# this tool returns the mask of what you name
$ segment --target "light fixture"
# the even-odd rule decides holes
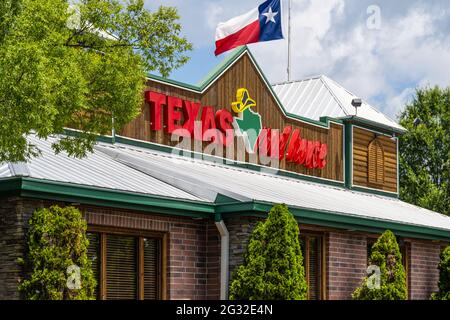
[[[357,110],[362,104],[362,100],[359,98],[354,98],[351,103],[354,108],[355,106],[355,116],[357,116]]]

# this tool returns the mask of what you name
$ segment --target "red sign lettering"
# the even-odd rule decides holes
[[[150,125],[151,129],[156,131],[161,130],[161,109],[163,104],[166,104],[166,95],[149,91],[147,91],[146,94],[146,100],[149,102],[150,106],[150,113],[151,121]]]
[[[162,109],[164,116],[164,132],[171,133],[178,129],[182,129],[179,134],[186,136],[192,137],[196,140],[209,141],[227,146],[234,140],[233,121],[233,114],[229,111],[225,109],[221,109],[215,112],[213,107],[207,106],[202,107],[200,103],[189,101],[155,92],[149,91],[145,93],[145,98],[150,107],[150,129],[154,131],[158,131],[162,129],[161,117]],[[255,151],[259,152],[259,156],[266,156],[283,160],[310,168],[324,168],[327,162],[326,158],[328,151],[328,146],[318,141],[311,141],[306,139],[302,139],[300,129],[293,130],[291,126],[286,126],[280,135],[280,130],[264,127],[261,131],[258,137]],[[201,124],[197,125],[196,121],[201,110]]]
[[[191,137],[194,131],[194,124],[198,114],[201,106],[200,103],[191,102],[189,101],[183,100],[183,104],[184,122],[183,128],[187,130],[190,133]]]

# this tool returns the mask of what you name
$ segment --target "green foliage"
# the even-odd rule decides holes
[[[264,223],[260,222],[256,225],[249,240],[247,251],[244,257],[244,262],[235,272],[230,288],[230,299],[235,300],[292,300],[307,299],[307,286],[304,274],[303,259],[300,245],[298,224],[286,205],[276,205],[270,211],[267,219]]]
[[[25,264],[30,274],[29,278],[22,281],[19,286],[19,290],[27,300],[80,300],[95,299],[94,290],[96,283],[87,254],[87,247],[89,243],[86,237],[86,231],[87,225],[78,209],[71,207],[60,208],[56,205],[48,209],[39,209],[34,212],[29,222],[28,245],[28,250],[26,258],[19,261]],[[77,265],[80,269],[80,289],[69,289],[68,282],[73,274],[68,274],[68,266]]]
[[[356,289],[352,296],[356,300],[406,300],[407,296],[406,276],[402,262],[402,258],[396,238],[394,234],[390,230],[386,230],[378,239],[372,248],[372,252],[368,262],[380,268],[380,288],[369,287],[369,277],[364,278],[360,287]]]
[[[407,105],[400,117],[400,124],[409,131],[400,138],[400,197],[405,201],[445,214],[450,215],[450,87],[443,89],[435,87],[418,89],[413,101]],[[415,119],[420,120],[420,124],[414,124]]]
[[[173,69],[185,64],[188,58],[183,54],[192,47],[180,34],[181,29],[176,9],[162,6],[153,13],[144,9],[144,0],[79,0],[69,7],[69,0],[1,0],[0,5],[0,162],[11,161],[24,161],[39,154],[39,150],[26,141],[25,135],[34,132],[42,138],[63,132],[64,127],[72,127],[82,131],[78,137],[62,137],[52,146],[56,152],[67,151],[70,156],[81,157],[93,149],[96,134],[111,134],[113,117],[116,131],[134,118],[141,110],[146,72],[156,71],[165,76]]]
[[[439,281],[438,286],[439,290],[437,293],[433,293],[431,297],[434,300],[450,300],[450,245],[441,252],[440,259],[441,259],[438,267],[439,271]]]

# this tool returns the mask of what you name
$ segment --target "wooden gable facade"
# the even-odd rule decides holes
[[[159,93],[198,103],[202,106],[211,106],[215,112],[224,108],[237,117],[231,106],[236,99],[237,90],[244,87],[257,105],[251,109],[260,114],[263,127],[277,129],[281,133],[286,126],[291,126],[293,131],[299,128],[302,139],[319,142],[327,145],[326,165],[322,168],[310,168],[288,161],[284,158],[278,163],[276,169],[333,181],[343,185],[346,178],[345,169],[346,142],[344,126],[347,124],[342,120],[326,118],[317,121],[304,118],[298,115],[290,114],[285,111],[248,49],[244,47],[230,56],[207,80],[198,86],[194,86],[152,76],[147,81],[147,91]],[[352,137],[352,150],[351,185],[397,193],[397,152],[396,141],[363,128],[354,127]],[[149,104],[145,103],[139,116],[123,128],[119,135],[131,138],[174,147],[179,145],[179,141],[163,130],[151,130],[152,119]],[[369,166],[369,145],[375,138],[382,147],[384,168],[383,173],[383,180],[377,180],[375,184],[370,178],[371,174]],[[238,145],[244,145],[243,137],[236,135],[232,146],[235,150],[230,157],[227,153],[227,147],[223,147],[222,157],[241,162],[246,162],[264,166],[274,165],[256,154],[240,154],[236,149]],[[195,120],[201,121],[199,112]],[[190,150],[197,151],[192,143]],[[203,142],[203,149],[209,143]],[[185,119],[180,119],[181,125]]]

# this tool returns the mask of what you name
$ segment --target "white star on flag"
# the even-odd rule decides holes
[[[266,22],[265,22],[266,24],[270,21],[274,23],[276,23],[275,19],[273,18],[279,13],[277,12],[272,12],[272,8],[270,6],[268,12],[262,14],[262,15],[266,16]]]

